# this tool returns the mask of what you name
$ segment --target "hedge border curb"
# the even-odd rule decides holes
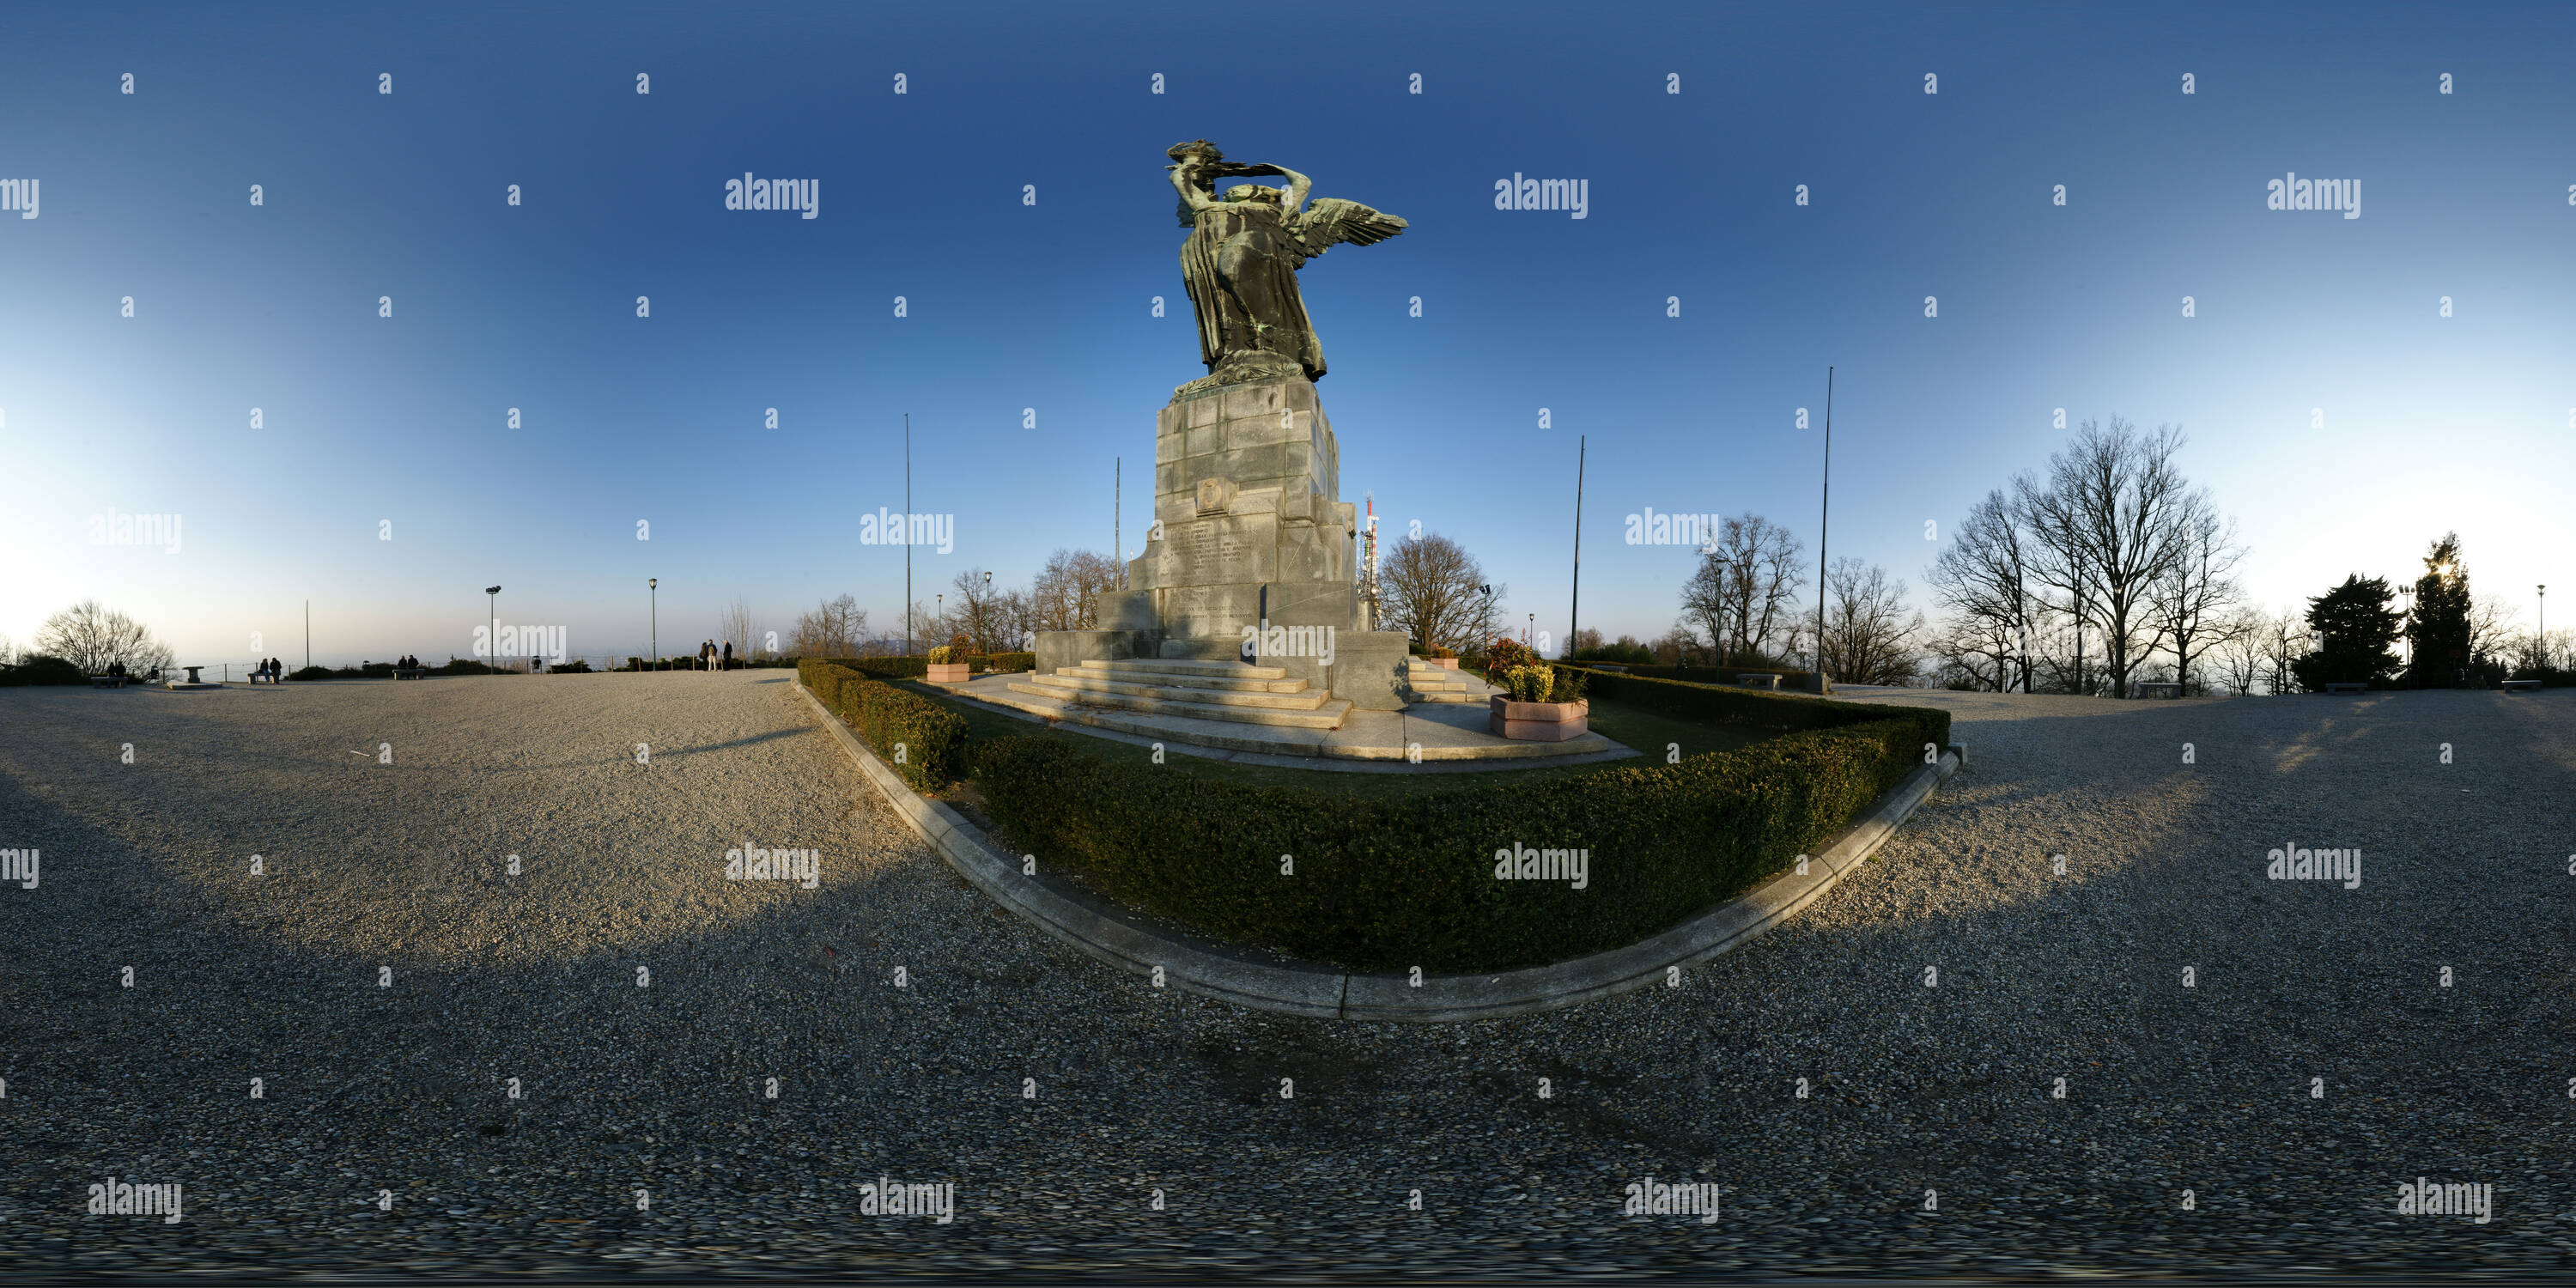
[[[885,800],[969,883],[1023,919],[1097,960],[1134,974],[1161,974],[1170,986],[1259,1010],[1312,1017],[1368,1021],[1439,1022],[1502,1018],[1559,1009],[1653,985],[1675,968],[1704,963],[1765,933],[1813,902],[1877,851],[1933,790],[1962,766],[1966,748],[1953,743],[1935,764],[1917,768],[1811,858],[1809,873],[1782,875],[1685,923],[1633,945],[1547,965],[1491,974],[1425,977],[1417,987],[1403,974],[1357,974],[1306,964],[1265,961],[1198,936],[1150,925],[1136,914],[1044,875],[1024,875],[1021,863],[950,807],[916,794],[801,682],[795,686],[813,712]]]

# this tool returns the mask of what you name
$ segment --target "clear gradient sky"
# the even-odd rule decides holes
[[[1056,547],[1110,547],[1113,457],[1126,458],[1128,546],[1146,521],[1154,413],[1198,365],[1163,149],[1198,136],[1412,221],[1400,239],[1333,251],[1301,275],[1332,371],[1318,388],[1340,438],[1343,497],[1459,539],[1546,629],[1565,629],[1578,435],[1588,435],[1583,623],[1651,637],[1672,623],[1691,551],[1620,544],[1630,511],[1763,512],[1815,546],[1826,366],[1835,364],[1832,543],[1915,584],[1961,511],[2063,442],[2052,412],[2182,426],[2187,470],[2241,520],[2255,597],[2286,608],[2348,574],[2412,576],[2430,539],[2459,530],[2476,590],[2507,593],[2530,626],[2533,583],[2576,585],[2576,79],[2565,74],[2576,11],[2564,6],[1630,6],[1484,3],[1389,6],[1034,5],[12,6],[0,12],[0,178],[40,180],[40,216],[0,218],[0,631],[23,646],[50,611],[92,595],[147,622],[188,662],[303,655],[301,606],[313,601],[315,661],[467,653],[495,581],[505,621],[564,625],[573,654],[642,652],[650,575],[666,653],[710,635],[719,603],[746,594],[778,630],[819,597],[852,592],[881,625],[901,615],[903,552],[858,543],[858,514],[902,502],[902,414],[913,414],[913,509],[955,514],[956,550],[914,555],[920,600],[970,566],[1020,585]],[[723,181],[742,174],[819,180],[820,217],[723,209]],[[1589,181],[1589,217],[1493,209],[1494,180],[1515,174]],[[2266,181],[2289,173],[2360,181],[2361,216],[2266,210]],[[180,552],[90,543],[91,516],[180,514]]]

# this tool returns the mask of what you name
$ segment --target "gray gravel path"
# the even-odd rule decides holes
[[[39,889],[0,888],[0,1270],[885,1272],[1662,1273],[2561,1270],[2576,1263],[2576,970],[2569,965],[2576,824],[2576,695],[2424,694],[2143,704],[1942,693],[1971,761],[1877,858],[1794,923],[1683,981],[1554,1016],[1454,1027],[1337,1024],[1249,1014],[1109,972],[985,906],[882,808],[773,672],[386,681],[202,693],[0,690],[0,846],[42,849]],[[1719,1220],[1621,1215],[1622,1185],[1648,1176],[1728,1186]],[[745,842],[821,852],[820,888],[724,881],[723,852]],[[185,1184],[184,1221],[84,1214],[87,1186],[109,1178]],[[2364,851],[2362,885],[2265,880],[2265,851],[2286,842]],[[2493,1185],[2494,1220],[2395,1214],[2397,1185],[2415,1177]],[[954,1182],[955,1221],[859,1214],[859,1182]]]

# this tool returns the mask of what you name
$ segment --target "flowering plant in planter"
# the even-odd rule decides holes
[[[1588,702],[1583,696],[1587,678],[1579,671],[1560,671],[1541,662],[1493,671],[1493,676],[1507,691],[1489,699],[1489,731],[1514,740],[1560,741],[1578,737],[1588,731]]]
[[[971,664],[963,659],[964,650],[951,645],[940,645],[929,650],[926,680],[935,683],[953,683],[966,681],[971,673]]]

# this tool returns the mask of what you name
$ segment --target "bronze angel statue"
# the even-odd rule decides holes
[[[1219,150],[1203,138],[1168,149],[1170,180],[1180,195],[1179,222],[1193,231],[1179,252],[1185,284],[1195,312],[1203,360],[1211,372],[1203,384],[1223,384],[1301,374],[1310,381],[1322,378],[1327,368],[1300,295],[1295,271],[1336,244],[1371,245],[1404,232],[1407,221],[1348,200],[1320,199],[1308,206],[1309,178],[1279,165],[1227,163]],[[1285,177],[1287,187],[1240,183],[1217,194],[1216,180],[1260,176]]]

